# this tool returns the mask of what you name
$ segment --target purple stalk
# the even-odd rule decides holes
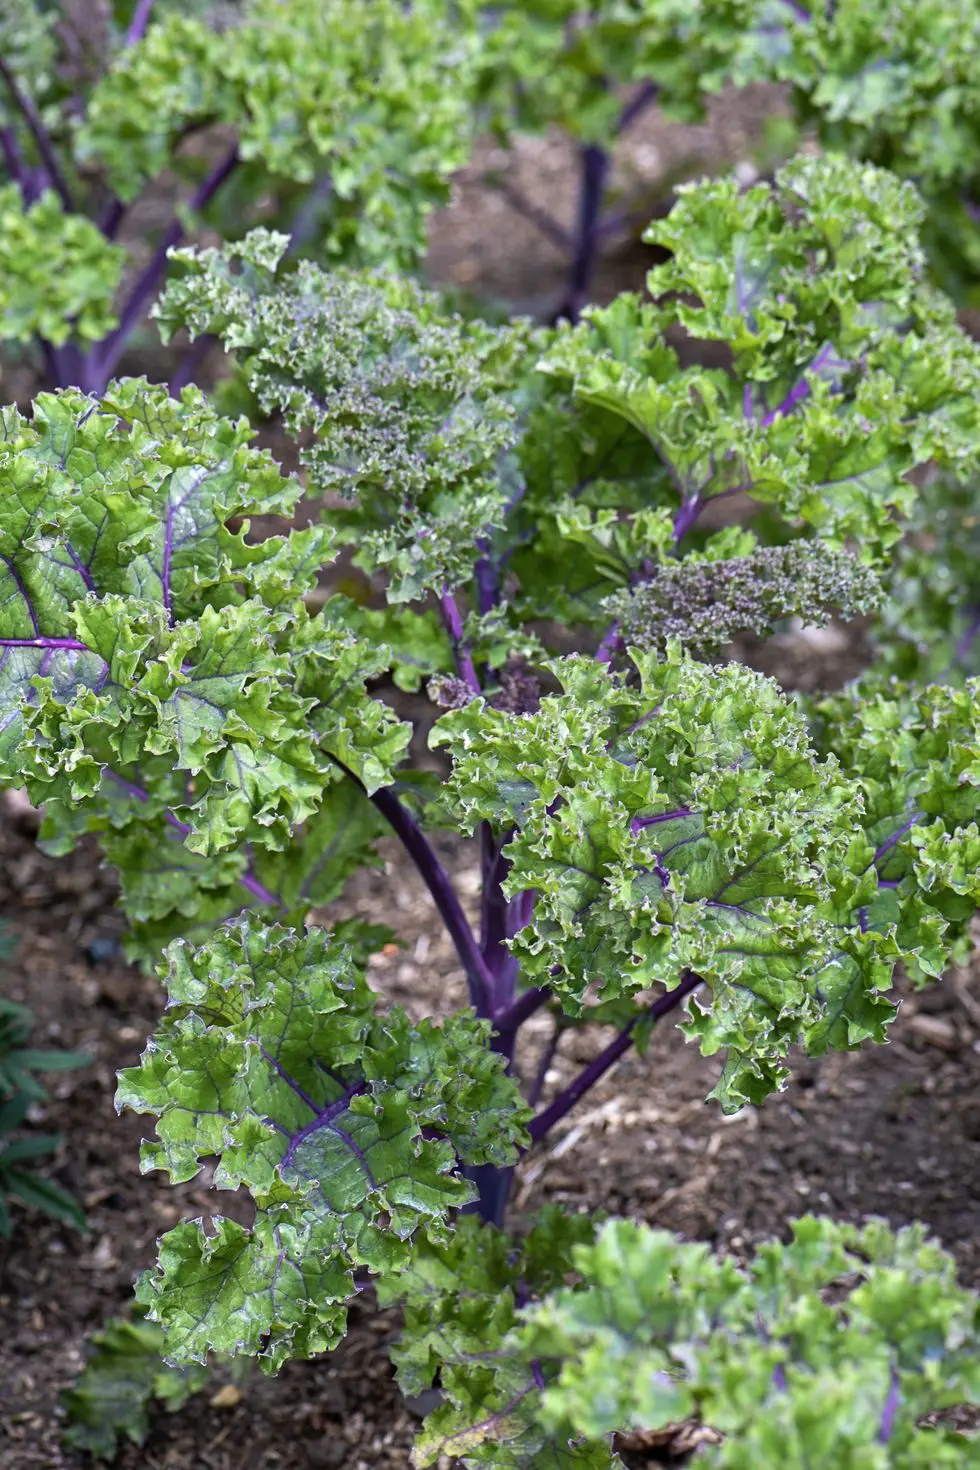
[[[15,130],[11,127],[0,128],[0,149],[6,168],[12,179],[19,187],[25,209],[30,207],[35,201],[39,193],[33,171],[25,162],[21,154]]]
[[[550,987],[536,987],[526,991],[507,1009],[493,1017],[495,1029],[502,1033],[515,1031],[533,1014],[546,1004],[552,993]]]
[[[167,614],[168,624],[173,625],[171,585],[171,569],[173,549],[173,525],[176,507],[172,501],[168,505],[165,529],[165,539],[162,557],[161,574],[162,601]]]
[[[18,639],[0,639],[0,647],[29,647],[51,649],[65,649],[90,652],[87,645],[77,640],[68,638],[39,637],[34,638]]]
[[[658,94],[658,87],[653,81],[647,81],[642,83],[622,110],[616,128],[617,136],[622,136],[627,130],[656,98]]]
[[[530,200],[514,186],[504,182],[497,186],[501,195],[515,212],[532,223],[545,238],[563,255],[571,257],[574,251],[575,243],[572,235],[545,210]]]
[[[595,145],[584,145],[580,151],[580,183],[579,206],[574,255],[565,296],[555,314],[556,319],[565,318],[573,323],[578,321],[583,307],[588,303],[593,274],[598,257],[599,236],[598,229],[609,168],[609,156],[605,150]]]
[[[702,977],[687,970],[674,989],[664,994],[644,1012],[639,1013],[630,1021],[617,1038],[584,1068],[572,1082],[532,1122],[529,1129],[532,1143],[540,1142],[547,1134],[631,1047],[635,1028],[644,1017],[655,1022],[675,1008],[702,983]]]
[[[545,1083],[548,1072],[555,1057],[563,1030],[560,1024],[556,1024],[548,1041],[542,1052],[535,1075],[527,1094],[527,1101],[532,1108],[538,1105]]]
[[[16,107],[21,114],[34,141],[47,173],[48,181],[58,195],[66,212],[73,213],[74,207],[71,195],[55,154],[52,143],[33,101],[22,92],[9,66],[0,55],[0,78],[4,83]]]
[[[675,518],[673,528],[673,541],[676,547],[695,523],[707,502],[695,495],[689,499],[683,502]]]
[[[467,977],[471,1003],[481,1017],[489,1017],[494,985],[494,980],[457,895],[448,876],[421,828],[400,801],[392,788],[388,787],[374,792],[368,797],[399,838],[418,870],[452,939]],[[330,755],[335,764],[363,790],[363,783],[335,756]]]
[[[980,612],[975,612],[968,624],[966,629],[957,642],[954,652],[953,663],[961,663],[969,652],[980,630]]]
[[[504,896],[503,887],[510,865],[502,850],[510,838],[510,832],[497,841],[489,823],[483,822],[480,831],[482,882],[481,923],[481,948],[494,982],[491,1000],[491,1014],[495,1017],[512,1005],[519,964],[506,946],[513,931],[514,905]],[[493,1047],[512,1062],[515,1037],[512,1033],[500,1032],[499,1028]]]
[[[877,848],[871,861],[869,868],[873,866],[893,848],[897,845],[904,835],[914,826],[925,818],[926,814],[922,811],[918,811]]]
[[[130,47],[142,39],[155,4],[155,0],[139,0],[129,27],[124,38],[124,46]]]
[[[155,253],[138,278],[122,310],[118,326],[104,340],[95,356],[93,368],[98,380],[98,391],[104,391],[126,349],[129,337],[145,313],[151,299],[155,295],[166,272],[168,252],[182,240],[186,232],[184,224],[175,218],[168,227]],[[215,166],[187,202],[187,210],[193,214],[204,209],[239,163],[238,147],[235,143]]]
[[[211,334],[202,334],[184,351],[168,385],[168,391],[171,397],[178,399],[183,388],[196,380],[198,369],[212,347],[217,344],[218,338]]]
[[[618,621],[613,623],[599,644],[595,656],[598,663],[608,664],[622,645],[622,640],[620,634],[620,626]]]
[[[477,591],[478,612],[482,615],[489,613],[497,604],[500,594],[500,582],[497,570],[489,556],[487,547],[481,543],[480,549],[483,553],[475,565],[474,574]]]
[[[790,413],[796,405],[808,396],[811,390],[807,378],[801,378],[777,407],[768,413],[761,421],[761,428],[768,428],[776,418]],[[832,345],[828,343],[819,352],[808,369],[811,373],[816,371],[832,350]]]
[[[885,1403],[878,1435],[878,1442],[883,1445],[889,1442],[894,1426],[895,1419],[900,1402],[900,1390],[898,1374],[893,1371],[889,1391]]]
[[[463,621],[458,605],[452,593],[447,590],[440,596],[440,605],[444,620],[452,642],[460,676],[477,696],[482,695],[482,690],[471,655],[463,641]]]

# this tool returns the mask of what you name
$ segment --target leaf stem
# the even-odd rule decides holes
[[[155,4],[155,0],[139,0],[124,39],[124,45],[129,48],[143,38],[146,29]]]
[[[459,674],[476,696],[481,696],[482,689],[471,654],[463,640],[463,619],[457,602],[452,592],[447,590],[440,595],[440,606],[446,627],[452,641]]]
[[[559,1020],[555,1022],[549,1041],[543,1049],[539,1061],[535,1075],[527,1094],[527,1101],[532,1108],[538,1105],[545,1084],[548,1072],[555,1057],[564,1028]]]
[[[869,867],[875,866],[887,853],[893,849],[910,829],[925,818],[926,813],[920,810],[916,812],[900,827],[885,840],[875,851]]]
[[[550,987],[536,987],[523,992],[509,1008],[493,1017],[495,1028],[502,1033],[516,1030],[533,1014],[547,1003],[552,994]]]
[[[659,90],[657,84],[649,80],[641,84],[622,110],[616,126],[617,136],[621,136],[637,119],[656,98]]]
[[[32,100],[22,92],[12,70],[0,55],[0,76],[18,110],[21,114],[34,141],[45,167],[50,185],[58,195],[66,212],[74,212],[74,203],[54,151],[50,137]]]
[[[0,639],[0,647],[8,648],[19,647],[28,647],[52,649],[66,649],[76,651],[92,652],[87,645],[75,639],[67,638],[56,638],[39,636],[34,638],[14,639]]]
[[[558,250],[566,256],[572,256],[574,249],[574,241],[572,235],[545,210],[530,200],[519,190],[505,181],[496,185],[500,194],[513,210],[534,225],[543,236]]]
[[[328,753],[332,762],[360,788],[393,829],[418,870],[451,937],[467,978],[471,1003],[481,1017],[489,1018],[493,986],[493,977],[449,877],[420,826],[400,801],[391,786],[368,793],[362,781],[335,755]]]
[[[647,1018],[654,1022],[678,1006],[702,981],[702,977],[688,970],[682,976],[677,986],[660,997],[644,1012],[639,1012],[620,1033],[618,1037],[593,1059],[531,1124],[529,1130],[533,1144],[539,1142],[578,1102],[625,1053],[633,1043],[633,1032],[642,1019]]]
[[[783,400],[761,420],[761,428],[767,428],[779,417],[790,413],[796,405],[808,396],[811,390],[809,382],[804,376],[793,387]],[[811,373],[817,371],[832,350],[832,345],[827,342],[816,356],[807,371]]]
[[[609,156],[606,150],[596,145],[588,144],[580,149],[580,180],[579,205],[574,254],[565,295],[555,315],[556,319],[565,318],[574,324],[579,320],[582,309],[588,301],[598,255],[600,218],[609,170]]]
[[[136,281],[120,315],[119,325],[104,340],[94,355],[93,368],[98,380],[98,392],[104,391],[126,349],[130,335],[145,313],[151,299],[158,289],[167,268],[168,252],[177,245],[186,233],[186,226],[176,217],[168,227],[156,251]],[[193,215],[205,208],[240,161],[237,142],[226,152],[187,202],[186,210]]]

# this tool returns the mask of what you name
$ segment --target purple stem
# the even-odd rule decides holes
[[[776,418],[791,412],[796,405],[808,396],[811,390],[807,378],[801,378],[777,407],[768,413],[761,421],[761,428],[768,428]],[[813,373],[822,365],[822,361],[832,352],[832,345],[828,343],[822,348],[813,361],[808,371]]]
[[[75,206],[54,152],[50,137],[32,100],[22,93],[17,81],[5,60],[0,55],[0,77],[6,86],[16,107],[23,117],[46,169],[48,181],[58,195],[66,212],[72,213]]]
[[[471,655],[463,641],[463,621],[458,605],[452,593],[447,590],[440,596],[440,605],[445,623],[454,647],[454,652],[460,676],[477,696],[482,695],[482,690]]]
[[[573,323],[578,322],[583,306],[588,302],[594,269],[598,258],[599,235],[598,228],[609,167],[609,156],[605,150],[595,145],[584,145],[580,151],[580,185],[578,218],[575,241],[575,250],[565,296],[556,313],[556,319],[565,318]]]
[[[538,1105],[546,1080],[547,1074],[555,1057],[563,1030],[560,1024],[556,1024],[547,1044],[543,1049],[535,1075],[527,1095],[528,1104],[533,1108]]]
[[[184,351],[168,385],[168,391],[171,397],[178,399],[183,388],[195,380],[198,369],[212,347],[216,345],[219,339],[211,333],[201,335]]]
[[[598,663],[608,664],[622,645],[622,640],[620,634],[620,625],[617,620],[611,626],[599,644],[595,656]]]
[[[914,826],[925,818],[926,814],[922,811],[918,811],[877,848],[868,867],[872,867],[893,848],[897,845],[904,835]]]
[[[494,1016],[494,1027],[499,1033],[515,1032],[528,1018],[547,1003],[552,994],[550,987],[536,987],[526,991],[507,1009]]]
[[[954,662],[959,663],[963,661],[968,653],[980,630],[980,612],[975,612],[965,630],[957,642],[954,652]]]
[[[515,907],[504,895],[503,886],[510,865],[502,851],[511,834],[507,833],[498,841],[488,823],[482,823],[480,831],[482,882],[481,925],[481,942],[482,952],[494,981],[490,1012],[494,1017],[511,1007],[516,986],[518,962],[507,947],[507,940],[511,937]],[[516,1036],[498,1029],[493,1047],[511,1062]]]
[[[0,128],[0,148],[7,171],[20,190],[24,207],[29,208],[36,200],[38,191],[32,176],[32,171],[22,158],[15,130],[11,127]]]
[[[900,1402],[900,1390],[898,1374],[893,1371],[889,1390],[884,1407],[878,1435],[878,1442],[883,1445],[889,1442],[894,1426],[895,1419]]]
[[[674,521],[673,530],[673,543],[677,546],[695,523],[707,502],[696,495],[682,503]]]
[[[0,639],[0,647],[29,647],[53,649],[67,649],[78,651],[92,652],[85,644],[75,639],[40,637],[25,639]]]
[[[478,612],[482,615],[489,613],[497,604],[500,593],[500,582],[497,570],[488,555],[484,553],[476,563],[474,571],[477,593]]]
[[[632,97],[626,104],[620,115],[616,128],[617,136],[621,136],[656,98],[658,94],[658,85],[650,80],[642,83]]]
[[[400,839],[423,879],[452,940],[467,977],[471,1003],[481,1017],[489,1017],[494,980],[457,895],[448,876],[421,828],[400,801],[392,788],[387,786],[370,794],[369,799]],[[330,759],[364,791],[363,783],[339,758],[331,754]]]
[[[161,575],[162,601],[167,614],[168,621],[172,626],[173,622],[171,600],[171,587],[170,580],[173,545],[173,524],[176,507],[173,502],[169,502],[165,528],[165,539],[162,558]]]
[[[319,1106],[296,1080],[282,1067],[278,1060],[269,1053],[265,1047],[260,1044],[259,1050],[264,1059],[273,1069],[281,1079],[319,1119],[325,1110]]]
[[[98,392],[104,390],[125,351],[131,333],[144,315],[150,300],[156,292],[166,271],[168,251],[179,243],[186,233],[184,224],[175,218],[168,227],[155,253],[138,278],[121,312],[119,324],[104,340],[95,358],[94,369],[98,378]],[[188,213],[197,213],[204,209],[240,161],[237,143],[219,161],[187,202]]]
[[[514,186],[504,182],[497,185],[500,193],[513,210],[534,225],[543,236],[563,254],[570,257],[574,250],[574,240],[570,233],[562,226],[545,210],[530,200]]]
[[[129,27],[124,38],[124,46],[130,47],[142,39],[155,4],[155,0],[139,0]]]
[[[637,1014],[614,1041],[586,1066],[568,1086],[532,1121],[529,1130],[533,1144],[539,1142],[577,1103],[626,1052],[632,1044],[634,1030],[644,1016],[655,1022],[680,1004],[702,981],[702,977],[690,971],[686,971],[674,989],[664,994],[645,1011]]]

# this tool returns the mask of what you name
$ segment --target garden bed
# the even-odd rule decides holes
[[[980,1286],[980,978],[974,969],[906,1000],[887,1046],[795,1064],[787,1092],[728,1121],[705,1098],[717,1071],[668,1024],[643,1058],[630,1054],[544,1147],[529,1154],[518,1172],[512,1219],[547,1202],[634,1216],[740,1255],[808,1209],[853,1222],[878,1213],[897,1226],[920,1218],[955,1255],[965,1285]],[[152,1263],[155,1238],[178,1218],[231,1207],[201,1181],[174,1190],[161,1175],[138,1176],[138,1147],[150,1121],[113,1110],[114,1073],[136,1060],[162,1006],[156,983],[123,963],[85,957],[119,930],[111,886],[89,849],[58,863],[39,856],[32,839],[7,826],[0,830],[0,915],[11,919],[19,944],[3,989],[36,1009],[43,1043],[85,1048],[95,1059],[90,1069],[55,1080],[46,1122],[66,1137],[55,1178],[81,1195],[92,1229],[84,1240],[42,1218],[23,1216],[2,1257],[0,1367],[3,1470],[61,1470],[78,1462],[60,1448],[56,1401],[81,1366],[85,1336],[128,1305],[134,1275]],[[393,1381],[384,1346],[397,1330],[397,1316],[364,1306],[352,1312],[352,1330],[339,1352],[312,1363],[290,1363],[276,1381],[252,1375],[237,1393],[219,1377],[176,1415],[155,1410],[147,1446],[122,1450],[121,1470],[407,1470],[415,1423]],[[443,1008],[459,984],[455,962],[423,888],[413,873],[398,867],[395,894],[403,951],[377,957],[371,974],[379,990],[418,1016]],[[392,923],[390,878],[360,874],[348,901],[364,916]],[[567,1034],[548,1087],[559,1088],[601,1043],[599,1031]],[[447,854],[464,878],[469,852]],[[652,1450],[645,1463],[671,1463]]]

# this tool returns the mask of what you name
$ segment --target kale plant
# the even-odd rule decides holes
[[[634,222],[631,209],[615,202],[611,185],[612,152],[617,144],[655,103],[670,118],[691,123],[703,119],[706,99],[734,79],[751,79],[758,69],[757,0],[630,0],[581,6],[574,0],[509,0],[482,7],[482,32],[476,60],[476,104],[480,115],[504,144],[516,133],[534,134],[556,125],[575,143],[578,163],[578,197],[575,221],[570,229],[554,218],[541,199],[525,197],[504,174],[487,176],[501,189],[503,198],[559,250],[567,262],[564,288],[554,314],[574,321],[591,296],[593,276],[603,242]]]
[[[338,0],[247,0],[243,5],[190,5],[168,0],[89,7],[92,32],[83,34],[78,18],[35,0],[0,0],[0,341],[40,352],[47,387],[73,386],[100,394],[116,372],[166,275],[168,250],[201,225],[229,239],[258,222],[289,223],[295,252],[410,268],[423,247],[427,212],[448,198],[448,177],[467,157],[473,108],[468,80],[474,43],[469,0],[372,0],[369,6]],[[176,180],[182,196],[146,251],[131,258],[122,238],[146,231],[136,210],[144,194]],[[177,369],[180,383],[192,380],[198,362],[191,356]]]
[[[495,179],[505,197],[567,260],[565,285],[555,314],[574,320],[589,299],[596,262],[605,240],[638,222],[629,201],[614,201],[610,184],[612,152],[624,136],[654,104],[670,120],[701,121],[711,96],[755,82],[781,84],[789,113],[756,149],[761,167],[770,153],[783,151],[786,137],[815,135],[821,146],[893,171],[915,182],[930,206],[921,231],[937,281],[958,299],[976,306],[980,276],[980,138],[976,60],[980,35],[980,9],[975,0],[850,0],[811,7],[789,0],[612,0],[584,7],[573,0],[509,0],[482,8],[483,28],[476,59],[476,105],[502,142],[557,126],[576,143],[579,176],[577,214],[570,229],[550,215],[543,199],[522,195],[504,173]]]
[[[143,1446],[150,1431],[150,1408],[158,1401],[169,1411],[175,1411],[208,1383],[208,1370],[196,1364],[171,1367],[162,1359],[166,1338],[162,1328],[137,1316],[135,1320],[112,1318],[88,1339],[85,1366],[73,1386],[62,1394],[58,1404],[67,1422],[62,1441],[69,1447],[108,1461],[114,1459],[122,1439]]]
[[[730,656],[725,639],[874,606],[926,466],[968,484],[980,460],[980,353],[926,277],[914,188],[881,170],[833,157],[798,159],[770,185],[700,184],[651,233],[672,252],[642,298],[629,295],[559,330],[462,320],[410,281],[288,258],[288,238],[262,229],[221,250],[184,250],[157,312],[164,330],[216,335],[237,358],[257,402],[294,436],[321,523],[258,539],[249,517],[293,514],[302,489],[189,386],[176,397],[139,379],[40,395],[29,418],[6,408],[0,448],[0,777],[44,807],[41,841],[54,854],[93,833],[121,880],[131,953],[160,968],[170,1004],[139,1065],[121,1073],[118,1104],[157,1118],[142,1164],[187,1182],[212,1160],[215,1188],[249,1193],[255,1217],[178,1223],[137,1289],[175,1364],[244,1354],[268,1369],[331,1349],[344,1334],[348,1301],[370,1286],[406,1311],[395,1363],[408,1393],[438,1382],[443,1400],[423,1425],[416,1458],[513,1467],[616,1467],[612,1432],[698,1414],[721,1434],[707,1463],[799,1470],[815,1463],[905,1467],[980,1464],[980,1448],[941,1417],[948,1406],[980,1398],[977,1297],[957,1287],[949,1259],[921,1233],[804,1220],[741,1268],[650,1228],[547,1208],[530,1223],[507,1216],[514,1168],[621,1058],[671,1019],[718,1066],[712,1096],[726,1114],[760,1104],[783,1085],[793,1047],[815,1056],[887,1038],[898,966],[924,985],[966,950],[980,893],[976,683],[861,685],[805,704]],[[417,1021],[370,990],[366,962],[390,934],[329,910],[386,833],[398,838],[429,889],[468,986],[467,1008]],[[408,765],[410,728],[379,695],[386,675],[442,704],[430,741],[449,761],[445,782]],[[542,1098],[547,1060],[569,1026],[610,1026],[613,1036],[563,1091]],[[341,546],[387,586],[387,606],[368,609],[316,582]],[[483,885],[475,928],[432,838],[475,836]],[[727,368],[681,367],[664,334],[675,325],[729,352]],[[547,1011],[556,1037],[524,1077],[517,1070],[520,1028]]]

